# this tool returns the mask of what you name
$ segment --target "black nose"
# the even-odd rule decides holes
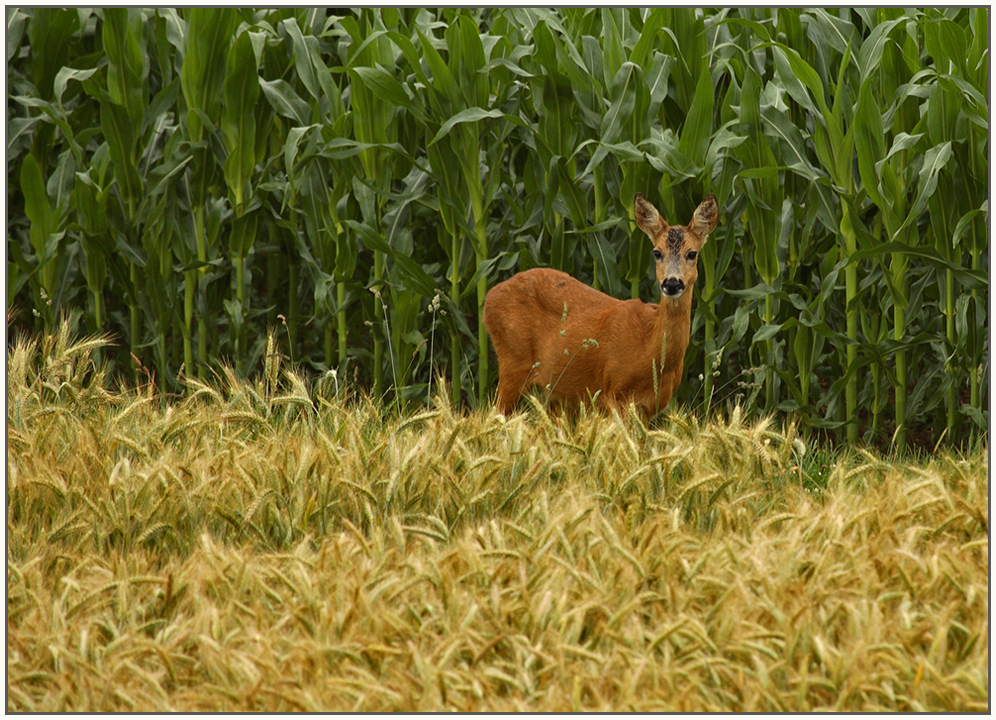
[[[684,282],[679,278],[667,278],[661,283],[661,287],[664,294],[668,296],[676,296],[681,294],[685,288]]]

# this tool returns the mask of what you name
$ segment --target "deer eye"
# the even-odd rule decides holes
[[[690,262],[694,262],[697,259],[698,253],[697,251],[689,251],[686,255],[686,259]]]
[[[658,249],[655,248],[653,251],[653,255],[656,261],[658,261],[662,260],[663,256],[662,252]]]

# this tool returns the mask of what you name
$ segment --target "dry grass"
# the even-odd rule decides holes
[[[812,451],[803,457],[793,431],[732,416],[703,425],[675,416],[658,430],[585,413],[572,422],[548,417],[539,407],[505,421],[492,414],[455,415],[446,407],[397,419],[364,402],[343,403],[281,371],[274,357],[259,383],[222,378],[187,401],[167,406],[151,393],[105,390],[89,357],[98,343],[73,343],[66,335],[39,343],[17,342],[8,351],[8,711],[728,710],[987,710],[989,678],[988,451],[903,463],[850,452],[819,466]]]

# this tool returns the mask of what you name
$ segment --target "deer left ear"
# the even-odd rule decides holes
[[[714,195],[710,192],[696,210],[691,221],[687,227],[696,235],[704,239],[715,229],[718,219],[718,204]]]

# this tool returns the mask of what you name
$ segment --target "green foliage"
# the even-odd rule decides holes
[[[43,9],[8,9],[8,303],[20,328],[52,331],[60,315],[78,316],[92,332],[112,332],[119,343],[101,351],[126,378],[148,368],[163,391],[180,392],[189,377],[209,378],[226,360],[246,376],[262,361],[267,329],[279,324],[292,361],[349,380],[398,405],[423,397],[435,374],[448,376],[452,402],[481,405],[497,379],[480,316],[487,289],[519,269],[556,266],[615,296],[656,301],[648,245],[632,220],[632,197],[640,190],[673,222],[685,223],[706,192],[715,192],[721,207],[719,228],[702,252],[686,375],[676,401],[698,412],[738,400],[751,412],[795,414],[805,432],[880,445],[967,443],[988,431],[988,177],[989,9],[931,9],[364,9],[340,15],[316,9]]]

